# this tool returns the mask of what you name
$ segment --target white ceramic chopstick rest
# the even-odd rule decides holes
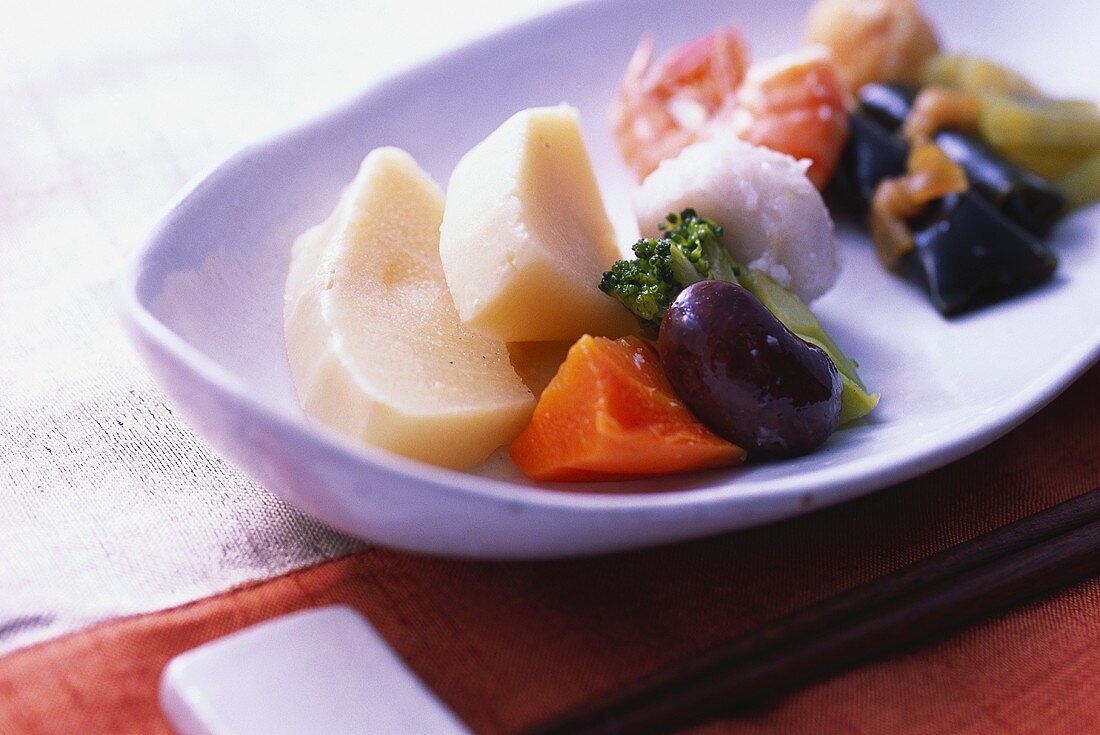
[[[201,646],[173,658],[160,676],[160,704],[170,722],[181,735],[342,735],[346,734],[395,735],[430,733],[441,735],[469,735],[469,731],[407,667],[363,617],[347,606],[328,606],[279,617]]]

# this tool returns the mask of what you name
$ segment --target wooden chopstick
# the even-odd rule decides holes
[[[1100,572],[1100,488],[947,550],[735,638],[703,654],[670,665],[649,676],[523,732],[527,735],[627,735],[670,732],[757,702],[834,671],[961,626],[1012,605]]]

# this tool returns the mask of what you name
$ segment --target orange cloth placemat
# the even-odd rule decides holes
[[[453,561],[371,549],[168,611],[113,622],[0,658],[0,733],[167,733],[156,703],[157,677],[171,655],[265,618],[307,606],[340,602],[359,608],[418,673],[478,733],[504,733],[771,618],[1100,485],[1100,368],[1093,369],[1052,405],[995,445],[943,470],[849,504],[765,528],[667,548],[592,559],[518,564]],[[694,729],[694,733],[894,733],[940,735],[967,733],[1100,733],[1100,580],[1094,580],[987,621],[941,642],[858,668],[730,720]]]

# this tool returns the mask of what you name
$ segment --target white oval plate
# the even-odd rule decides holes
[[[345,531],[386,545],[449,555],[524,558],[591,554],[688,539],[786,518],[874,491],[951,462],[998,438],[1056,396],[1100,355],[1100,207],[1077,215],[1060,227],[1052,243],[1062,260],[1055,281],[1031,294],[963,318],[944,321],[916,287],[881,270],[861,233],[841,232],[846,262],[843,278],[815,308],[840,344],[861,362],[864,380],[884,397],[868,421],[836,433],[822,450],[803,459],[626,484],[541,486],[522,477],[501,453],[477,472],[459,474],[359,446],[305,421],[294,398],[282,338],[282,294],[291,243],[298,234],[325,217],[368,149],[386,144],[404,147],[441,183],[463,153],[519,108],[567,101],[579,107],[591,153],[624,246],[638,234],[629,207],[631,183],[611,142],[606,113],[629,55],[642,32],[655,27],[663,49],[728,21],[744,26],[757,59],[792,49],[798,42],[805,1],[638,0],[577,5],[483,40],[392,79],[334,114],[235,156],[183,195],[171,209],[118,285],[126,321],[149,366],[189,419],[225,456],[291,503]],[[980,51],[1020,66],[1055,91],[1100,98],[1094,67],[1092,30],[1100,26],[1096,3],[960,2],[926,2],[951,47]]]

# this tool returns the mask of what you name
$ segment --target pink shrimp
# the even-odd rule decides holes
[[[811,162],[808,176],[820,189],[829,181],[847,137],[847,91],[829,54],[823,49],[808,50],[750,66],[748,51],[739,30],[723,28],[678,47],[653,64],[653,37],[648,35],[641,40],[628,67],[613,115],[614,130],[622,155],[641,180],[663,160],[677,156],[687,145],[728,133]]]
[[[734,28],[720,28],[714,32],[685,43],[662,57],[656,64],[652,63],[654,39],[650,33],[642,37],[628,65],[617,104],[612,112],[614,131],[624,158],[641,180],[663,160],[678,155],[682,149],[705,136],[707,126],[717,112],[724,106],[744,80],[749,63],[748,50],[740,32]]]
[[[848,135],[847,90],[829,53],[823,47],[815,47],[753,65],[732,106],[715,117],[715,128],[720,129],[728,123],[735,134],[746,141],[811,161],[807,176],[820,190],[827,184],[840,157]]]

